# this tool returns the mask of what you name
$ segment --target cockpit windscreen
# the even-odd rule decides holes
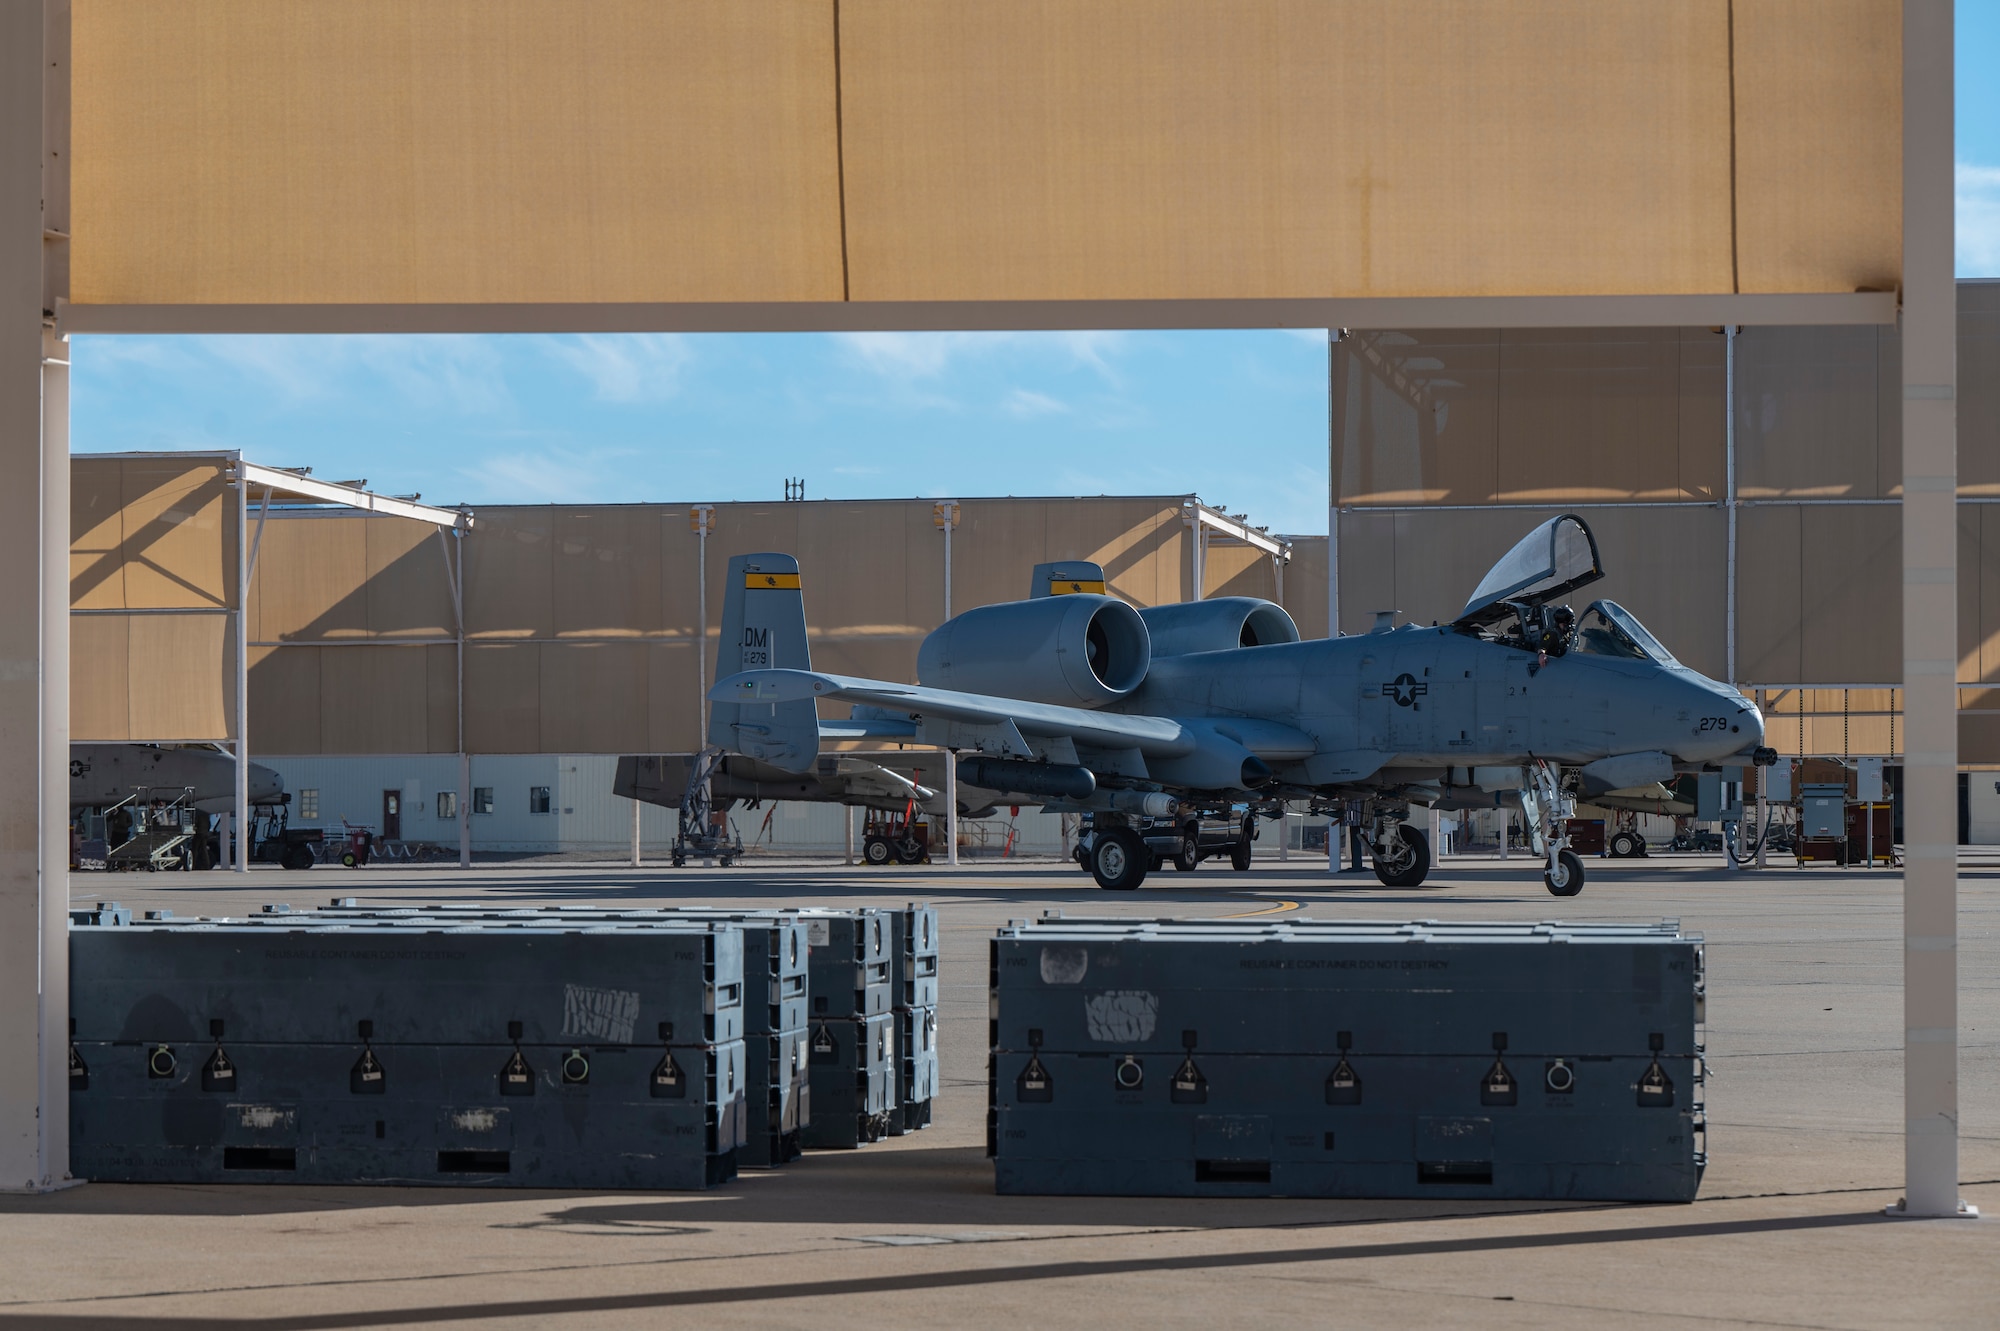
[[[1676,659],[1631,613],[1612,601],[1600,600],[1589,607],[1579,621],[1573,651],[1588,655],[1639,660],[1650,660],[1665,664],[1677,664]]]

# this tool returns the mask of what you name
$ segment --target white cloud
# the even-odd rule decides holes
[[[1109,329],[1029,332],[863,332],[834,334],[835,341],[861,366],[882,377],[902,381],[940,376],[964,361],[1011,353],[1052,355],[1072,365],[1090,368],[1109,380],[1114,377],[1109,358],[1124,346],[1126,335]]]
[[[622,466],[619,453],[589,454],[551,448],[541,452],[521,452],[483,457],[476,467],[461,468],[459,473],[494,502],[602,502],[609,494],[629,498],[613,473]]]
[[[189,355],[251,382],[290,405],[386,394],[405,406],[485,415],[512,407],[499,350],[492,339],[469,335],[215,335],[188,339]]]
[[[1956,166],[1956,274],[1964,278],[2000,278],[2000,168],[1961,162]]]
[[[1027,418],[1067,413],[1071,410],[1066,404],[1045,394],[1016,387],[1003,402],[1003,409],[1013,416]]]
[[[630,403],[664,401],[679,393],[683,371],[693,359],[693,350],[686,336],[677,334],[629,334],[625,335],[586,335],[547,338],[543,344],[550,355],[588,380],[599,400]]]

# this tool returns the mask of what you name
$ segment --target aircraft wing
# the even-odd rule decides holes
[[[1010,727],[1024,736],[1063,738],[1090,749],[1136,750],[1150,758],[1182,757],[1197,751],[1212,733],[1223,735],[1269,761],[1297,761],[1316,751],[1314,738],[1292,727],[1256,718],[1202,718],[1187,722],[1165,717],[1123,714],[802,670],[767,669],[742,672],[716,683],[709,695],[713,701],[752,704],[770,704],[825,697],[978,727]]]

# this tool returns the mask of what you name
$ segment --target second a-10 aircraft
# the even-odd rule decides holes
[[[812,670],[797,560],[777,553],[731,559],[718,671],[737,668],[713,687],[709,744],[792,773],[809,772],[820,755],[819,699],[854,703],[851,720],[826,723],[837,735],[911,741],[956,750],[967,783],[1020,796],[1048,810],[1092,813],[1088,866],[1103,888],[1136,889],[1159,855],[1146,833],[1160,819],[1210,819],[1247,804],[1250,820],[1292,799],[1340,816],[1355,811],[1378,878],[1391,887],[1419,886],[1432,865],[1428,839],[1409,822],[1412,805],[1451,809],[1520,805],[1550,893],[1571,897],[1583,887],[1583,864],[1567,845],[1566,821],[1577,797],[1644,790],[1681,772],[1772,761],[1759,710],[1738,692],[1683,665],[1622,606],[1600,599],[1576,616],[1560,599],[1604,576],[1594,538],[1582,518],[1566,513],[1540,524],[1500,559],[1449,625],[1379,625],[1372,633],[1303,642],[1282,608],[1248,598],[1225,598],[1138,610],[1086,583],[958,614],[922,642],[916,686]]]

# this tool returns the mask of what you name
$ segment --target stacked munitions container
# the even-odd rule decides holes
[[[1051,920],[1007,927],[993,942],[989,1146],[1002,1194],[1253,1195],[1632,1200],[1691,1200],[1705,1164],[1702,1089],[1703,945],[1668,921],[1655,926]]]
[[[937,1009],[939,990],[939,940],[936,910],[928,905],[911,904],[891,912],[896,945],[892,958],[892,1000],[898,1046],[896,1084],[897,1102],[888,1115],[889,1135],[901,1135],[930,1125],[933,1103],[938,1092]]]
[[[665,910],[566,906],[502,909],[472,906],[394,907],[384,913],[397,917],[424,915],[447,919],[478,918],[624,922],[669,919],[695,919],[733,923],[742,928],[744,940],[744,1039],[746,1048],[748,1121],[738,1163],[747,1167],[776,1167],[799,1157],[801,1128],[809,1116],[806,1052],[808,961],[804,927],[795,911],[681,907]],[[337,902],[317,913],[359,915],[374,913]]]
[[[689,918],[605,922],[271,911],[253,919],[128,921],[115,911],[78,912],[71,929],[71,1153],[74,1172],[99,1181],[251,1181],[701,1189],[734,1176],[745,1120],[743,929]]]
[[[905,1119],[898,1083],[904,1066],[898,1055],[895,968],[906,915],[923,913],[912,958],[910,994],[929,998],[925,1033],[927,1086],[935,1084],[936,918],[931,907],[912,907],[903,913],[879,908],[751,909],[679,905],[655,910],[609,910],[593,907],[518,908],[501,912],[482,907],[398,908],[408,912],[455,918],[636,920],[678,918],[731,923],[753,931],[761,924],[788,932],[769,940],[786,970],[776,980],[784,998],[771,1004],[768,1052],[780,1063],[760,1063],[751,1087],[752,1105],[761,1087],[771,1098],[778,1140],[761,1153],[753,1142],[743,1151],[743,1163],[783,1163],[801,1148],[852,1148],[883,1137]],[[790,948],[799,936],[806,939],[803,987]],[[757,1051],[756,1012],[746,1012],[746,1036],[754,1062]],[[746,975],[757,972],[756,942],[746,942]],[[356,908],[335,906],[314,914],[356,914]]]
[[[800,1136],[808,1148],[852,1148],[878,1139],[888,1132],[891,1112],[896,1106],[896,1037],[891,974],[896,922],[890,910],[813,908],[800,911],[809,945],[808,1067],[812,1113]]]

